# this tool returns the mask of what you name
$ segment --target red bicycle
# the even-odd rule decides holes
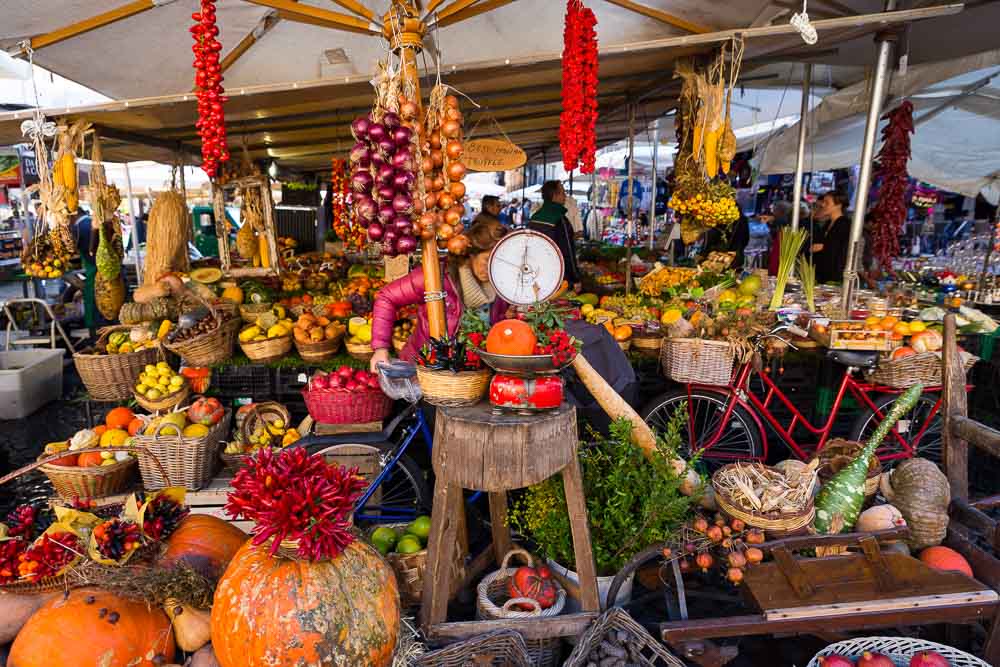
[[[793,403],[770,375],[752,361],[737,366],[728,386],[689,384],[660,396],[649,403],[642,413],[643,419],[656,431],[663,431],[676,410],[685,406],[688,413],[688,440],[692,453],[700,453],[701,459],[710,469],[738,459],[766,460],[768,456],[767,426],[801,461],[810,460],[827,443],[840,412],[845,396],[849,394],[862,409],[849,432],[849,439],[862,442],[870,436],[901,390],[865,381],[861,372],[875,368],[878,358],[878,352],[827,350],[827,358],[846,367],[830,412],[824,424],[816,426]],[[941,386],[927,386],[913,409],[898,422],[877,452],[880,462],[889,463],[918,455],[940,463],[942,454]],[[776,334],[788,328],[783,326],[753,340],[759,358],[765,338],[774,337],[787,342]],[[788,413],[780,418],[774,411],[779,405]],[[802,437],[814,442],[803,442]]]

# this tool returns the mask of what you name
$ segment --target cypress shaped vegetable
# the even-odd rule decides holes
[[[901,417],[912,409],[923,390],[923,384],[917,384],[907,390],[897,398],[888,414],[880,423],[858,456],[831,478],[822,488],[815,502],[816,513],[813,526],[817,534],[824,534],[847,531],[854,526],[860,514],[864,499],[864,486],[869,465],[869,460],[890,430]],[[834,528],[834,522],[841,524],[839,528]]]

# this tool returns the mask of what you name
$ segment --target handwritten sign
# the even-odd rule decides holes
[[[504,139],[476,139],[465,142],[462,161],[469,170],[482,172],[505,171],[515,169],[525,164],[527,157],[524,151],[516,145]]]

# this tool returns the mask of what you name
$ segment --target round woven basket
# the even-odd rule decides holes
[[[267,363],[279,360],[285,356],[291,350],[293,343],[291,334],[286,335],[261,341],[254,341],[240,342],[240,346],[247,358],[257,363]]]
[[[949,646],[925,640],[903,637],[866,637],[850,639],[832,644],[818,652],[806,667],[820,667],[820,658],[836,654],[851,659],[858,659],[866,652],[874,654],[878,653],[886,656],[898,667],[909,667],[911,658],[917,653],[923,651],[933,651],[939,654],[953,667],[989,667],[988,663],[974,656]]]
[[[328,424],[351,424],[381,421],[389,414],[393,401],[380,390],[374,390],[362,392],[324,391],[303,389],[302,394],[309,414],[316,422]]]
[[[369,362],[374,353],[374,351],[370,343],[352,343],[349,341],[345,341],[344,345],[347,352],[351,357],[360,361]]]
[[[899,389],[908,388],[918,383],[926,385],[940,385],[942,381],[942,359],[940,353],[934,352],[926,352],[902,357],[897,359],[885,358],[880,359],[877,367],[872,371],[870,378],[873,382]],[[977,361],[977,357],[968,353],[960,352],[960,356],[964,369],[967,373]]]
[[[183,341],[175,343],[166,343],[165,347],[181,357],[188,366],[214,366],[232,357],[238,329],[243,322],[238,317],[224,322],[218,327],[213,330]]]
[[[420,385],[424,400],[433,405],[444,407],[459,407],[475,405],[484,397],[488,389],[492,371],[485,369],[470,371],[455,372],[444,370],[432,370],[418,365],[416,369],[418,381]]]
[[[325,361],[334,357],[337,354],[344,336],[343,331],[338,336],[318,342],[304,343],[296,339],[295,344],[296,348],[301,358],[306,361]]]
[[[427,549],[425,548],[419,551],[408,554],[389,552],[384,557],[391,565],[396,575],[402,601],[405,606],[421,604],[426,575]],[[464,560],[461,548],[454,548],[452,552],[452,561],[449,572],[450,580],[450,590],[457,590],[465,575]],[[387,527],[399,531],[407,529],[408,523],[390,523],[373,526],[368,533],[368,538],[378,527]]]
[[[183,403],[189,397],[191,392],[189,381],[185,378],[180,390],[155,401],[150,400],[133,391],[133,396],[136,402],[150,413],[170,411],[175,407]]]
[[[728,383],[732,375],[735,358],[735,347],[727,341],[718,341],[689,338],[665,338],[662,344],[660,357],[664,374],[670,379],[680,383],[690,383],[716,385],[724,385]]]
[[[508,592],[508,579],[517,571],[517,567],[510,567],[509,562],[513,556],[520,556],[530,568],[534,566],[534,560],[528,552],[520,549],[513,549],[505,555],[499,570],[485,575],[477,587],[477,620],[488,620],[539,618],[549,618],[559,615],[563,610],[566,600],[566,591],[556,582],[558,590],[556,602],[548,609],[541,609],[535,600],[528,598],[510,598]],[[554,667],[559,664],[561,646],[559,637],[525,641],[533,665],[545,667]],[[533,606],[530,611],[523,611],[513,606],[524,604]]]
[[[269,311],[273,308],[271,303],[252,303],[250,304],[241,304],[239,307],[239,312],[243,322],[247,324],[254,324],[260,315]]]
[[[135,477],[138,463],[135,458],[132,457],[109,466],[80,467],[76,466],[61,466],[50,463],[42,464],[39,468],[48,478],[58,495],[65,500],[72,500],[76,498],[100,498],[123,493],[130,488]],[[43,455],[38,461],[53,458]],[[94,447],[89,451],[97,451]]]
[[[854,459],[864,446],[860,443],[839,438],[828,441],[818,453],[819,466],[817,472],[820,481],[824,483],[828,481],[847,464]],[[881,465],[876,456],[872,456],[869,463],[869,468],[865,482],[864,491],[866,498],[873,498],[878,491],[881,474]]]
[[[116,325],[101,329],[101,334],[94,347],[74,354],[73,358],[76,369],[91,398],[104,401],[116,401],[128,399],[131,395],[135,381],[146,365],[153,364],[162,359],[163,351],[159,346],[129,353],[119,354],[97,353],[97,350],[103,350],[111,333],[118,331],[128,331],[132,327],[125,325]]]
[[[648,335],[636,335],[631,340],[633,349],[638,352],[646,356],[655,357],[659,356],[663,340],[663,337],[658,335],[654,336]]]
[[[731,497],[726,490],[715,483],[715,477],[738,464],[729,464],[716,471],[713,476],[713,487],[720,511],[733,518],[742,520],[747,526],[761,529],[772,533],[785,534],[802,530],[811,523],[815,515],[815,506],[811,499],[803,510],[796,512],[788,512],[772,511],[765,513],[747,509],[736,503]]]

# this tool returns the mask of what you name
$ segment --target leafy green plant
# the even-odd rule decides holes
[[[682,479],[673,470],[671,462],[682,439],[681,433],[686,425],[687,410],[677,409],[662,436],[657,450],[649,460],[631,441],[631,423],[625,418],[612,423],[608,439],[592,431],[593,444],[581,448],[580,459],[594,556],[598,574],[602,576],[613,575],[638,552],[652,544],[673,538],[688,517],[697,499],[682,494],[680,490]],[[532,539],[542,555],[572,569],[576,567],[569,520],[562,482],[558,475],[526,490],[523,496],[514,502],[510,514],[510,523],[514,528]]]

